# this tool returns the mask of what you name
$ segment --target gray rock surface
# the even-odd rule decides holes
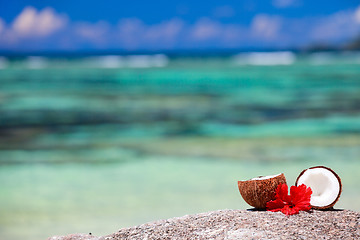
[[[360,239],[360,213],[347,210],[319,211],[313,210],[309,212],[301,212],[297,215],[287,216],[279,212],[254,211],[248,210],[221,210],[210,212],[191,215],[152,222],[129,228],[120,229],[118,232],[105,236],[98,237],[84,234],[73,234],[65,236],[55,236],[48,239],[50,240],[109,240],[132,239]]]

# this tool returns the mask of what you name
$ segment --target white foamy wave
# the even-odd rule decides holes
[[[96,62],[95,64],[102,68],[119,68],[124,67],[124,61],[123,57],[119,56],[107,55],[109,56],[101,56],[96,58],[95,62]]]
[[[169,61],[167,56],[162,54],[157,54],[155,55],[139,55],[119,56],[113,55],[94,57],[86,59],[85,62],[90,61],[92,67],[107,68],[146,68],[159,67],[163,67],[167,66]]]
[[[144,68],[159,67],[163,67],[167,66],[168,62],[169,61],[167,56],[162,54],[158,54],[154,55],[139,55],[127,56],[126,59],[126,66],[132,68]]]
[[[7,68],[7,67],[9,63],[7,58],[0,56],[0,69],[4,69]]]
[[[309,63],[313,65],[322,65],[339,64],[337,63],[346,64],[360,64],[360,52],[344,52],[340,53],[322,52],[318,52],[316,53],[312,53],[309,57]]]
[[[262,52],[242,53],[234,56],[234,63],[238,65],[263,65],[267,66],[276,65],[289,65],[293,64],[296,60],[296,56],[294,53],[287,51],[283,51],[285,52]]]
[[[309,63],[313,65],[323,65],[334,64],[336,61],[336,57],[333,53],[321,52],[315,52],[317,53],[312,53],[309,57]]]
[[[27,68],[32,69],[42,69],[47,67],[48,65],[48,60],[46,58],[42,57],[35,56],[31,56],[27,58],[26,63],[25,63]]]

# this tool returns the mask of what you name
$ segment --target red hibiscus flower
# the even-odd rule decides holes
[[[290,195],[288,195],[288,186],[285,184],[279,184],[278,189],[277,187],[276,193],[275,200],[269,201],[266,206],[267,210],[274,212],[280,211],[285,214],[288,215],[298,214],[300,210],[301,211],[307,211],[311,209],[310,204],[310,200],[312,192],[311,188],[303,184],[299,186],[291,186],[290,191]]]

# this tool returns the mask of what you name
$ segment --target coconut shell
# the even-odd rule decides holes
[[[276,191],[279,184],[286,184],[286,179],[283,173],[272,178],[262,179],[252,179],[245,181],[238,181],[238,186],[240,193],[243,198],[249,205],[254,207],[258,209],[265,209],[267,202],[275,199]]]
[[[338,195],[336,199],[330,204],[326,206],[316,206],[310,205],[312,208],[322,210],[332,208],[336,203],[339,199],[342,192],[342,185],[341,178],[330,168],[323,166],[316,166],[314,167],[308,168],[308,169],[304,169],[299,175],[296,180],[295,185],[296,186],[298,186],[298,181],[301,176],[309,169],[320,168],[323,168],[328,170],[332,172],[338,180],[339,182],[340,187]]]

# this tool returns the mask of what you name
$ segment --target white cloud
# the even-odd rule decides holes
[[[257,37],[263,38],[267,40],[271,40],[276,38],[278,36],[282,23],[282,21],[280,17],[276,16],[272,16],[264,14],[257,14],[253,19],[251,25],[251,31],[255,37],[259,38]]]
[[[325,41],[329,42],[346,40],[350,39],[354,37],[360,33],[360,8],[353,10],[340,11],[328,16],[316,19],[314,19],[309,27],[311,30],[309,34],[311,38],[315,41]]]
[[[1,48],[1,44],[8,45],[12,45],[16,44],[17,40],[17,38],[15,34],[10,30],[8,25],[6,24],[4,20],[0,18],[0,46]]]
[[[47,36],[61,29],[66,25],[68,20],[66,16],[57,14],[52,8],[46,8],[38,12],[35,8],[28,6],[18,15],[12,24],[11,29],[17,36],[24,37],[42,37]]]
[[[99,22],[92,24],[93,23],[83,22],[75,24],[74,25],[74,29],[76,36],[80,37],[80,38],[88,41],[95,44],[95,45],[100,46],[106,44],[108,36],[108,32],[109,32],[111,27],[110,24],[104,21],[99,21]]]
[[[153,44],[160,46],[164,48],[173,46],[174,43],[178,41],[179,34],[183,30],[184,26],[184,22],[179,19],[171,19],[157,24],[149,25],[143,23],[140,19],[134,18],[128,19],[121,19],[114,30],[115,34],[119,40],[119,44],[128,49],[134,49],[140,46],[146,47]]]
[[[249,39],[249,30],[245,26],[238,24],[226,24],[206,18],[202,18],[193,24],[186,26],[187,39],[185,39],[187,44],[191,46],[206,47],[213,47],[220,46],[228,48],[235,48],[240,46],[245,41]],[[201,43],[201,45],[198,44]]]
[[[0,18],[0,34],[5,31],[5,27],[6,28],[4,20]]]
[[[239,43],[240,43],[247,39],[246,36],[249,35],[248,32],[248,30],[243,26],[235,24],[228,24],[223,26],[222,35],[221,33],[222,42],[229,45],[229,47],[235,47],[239,45]]]
[[[131,34],[138,33],[143,30],[144,26],[145,27],[143,22],[140,19],[136,18],[129,18],[125,19],[121,19],[118,24],[118,27],[121,33],[124,34]]]
[[[12,25],[12,29],[18,34],[21,35],[27,35],[31,33],[32,33],[34,27],[36,27],[37,10],[35,8],[31,7],[27,7],[17,16]]]
[[[68,16],[55,12],[51,7],[40,10],[27,6],[15,19],[12,23],[7,23],[0,18],[0,49],[40,49],[44,48],[53,49],[62,49],[101,48],[134,50],[141,49],[163,49],[209,47],[241,47],[252,46],[287,47],[300,46],[319,41],[330,43],[350,39],[360,34],[360,6],[355,9],[340,11],[331,15],[318,17],[291,19],[274,15],[256,14],[249,25],[244,25],[233,23],[223,23],[219,20],[207,18],[201,18],[192,23],[186,22],[178,18],[170,19],[154,24],[146,24],[141,19],[135,18],[121,19],[115,26],[106,21],[99,21],[94,23],[86,22],[68,21]],[[214,14],[220,17],[230,16],[232,10],[225,6],[217,8]],[[289,6],[290,2],[294,3],[296,1],[285,0],[280,4],[278,0],[279,6]]]
[[[360,4],[355,11],[354,16],[355,21],[356,23],[360,24]]]
[[[219,36],[222,31],[222,27],[220,23],[211,20],[206,18],[203,18],[196,22],[192,27],[191,33],[192,39],[199,41],[207,40],[211,38],[219,37]]]
[[[128,49],[136,49],[139,45],[146,27],[141,20],[140,20],[136,18],[131,18],[127,19],[124,19],[120,20],[117,26],[116,32],[119,40],[119,44]]]
[[[145,34],[145,38],[149,40],[162,41],[171,42],[176,40],[176,38],[182,29],[183,29],[184,25],[183,21],[179,19],[170,19],[172,20],[162,22],[162,23],[157,24],[153,25],[147,27],[147,30]]]
[[[272,3],[274,7],[278,8],[282,8],[295,7],[301,5],[301,4],[300,0],[273,0]]]
[[[127,49],[132,50],[140,47],[145,48],[149,47],[162,48],[170,48],[178,46],[187,47],[193,46],[201,42],[202,43],[214,41],[231,44],[238,43],[241,35],[245,35],[240,25],[230,24],[222,24],[216,21],[211,20],[207,18],[202,18],[192,24],[186,24],[183,20],[176,18],[161,22],[157,24],[149,25],[146,24],[139,19],[132,18],[130,19],[122,19],[114,30],[117,36],[118,42],[117,41],[118,46],[124,47]]]

